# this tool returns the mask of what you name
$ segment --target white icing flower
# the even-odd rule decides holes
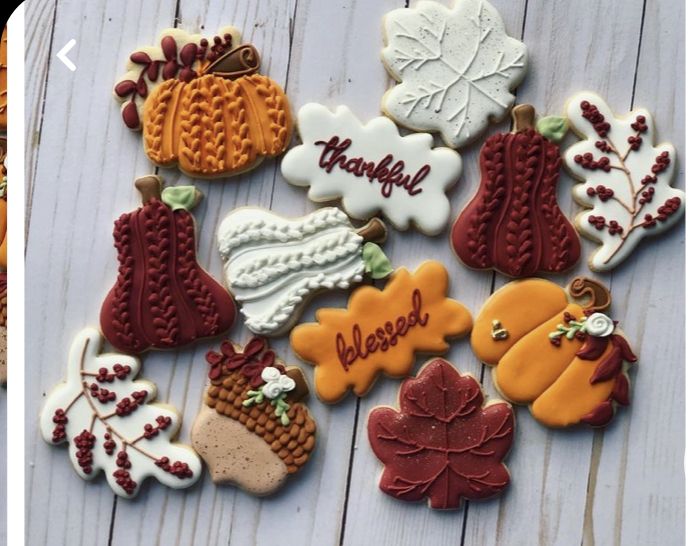
[[[584,326],[587,333],[592,336],[599,337],[607,337],[613,333],[615,326],[611,318],[602,313],[592,313],[586,320]]]
[[[262,387],[262,392],[265,397],[272,400],[276,398],[285,392],[289,392],[295,388],[295,384],[294,380],[287,376],[282,374],[277,368],[271,367],[267,367],[262,371],[261,376],[265,383]]]

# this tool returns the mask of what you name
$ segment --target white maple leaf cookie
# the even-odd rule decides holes
[[[385,16],[385,36],[387,45],[382,52],[382,59],[388,71],[400,83],[386,93],[382,102],[383,111],[400,124],[414,130],[438,131],[447,145],[456,148],[462,147],[481,134],[491,119],[498,121],[507,113],[515,98],[511,91],[518,86],[525,74],[527,66],[527,48],[523,43],[507,36],[503,22],[497,10],[485,0],[457,0],[452,8],[428,1],[418,2],[414,8],[393,10]]]
[[[341,198],[345,210],[351,217],[364,220],[381,211],[397,229],[406,230],[412,222],[426,235],[435,235],[446,227],[450,214],[450,204],[445,193],[460,177],[463,164],[458,153],[445,147],[432,148],[434,138],[429,134],[413,134],[401,137],[394,122],[385,116],[376,117],[364,124],[345,106],[339,106],[334,113],[325,106],[311,102],[300,109],[298,116],[298,127],[303,143],[288,152],[281,163],[282,175],[293,185],[309,187],[308,197],[317,203]]]

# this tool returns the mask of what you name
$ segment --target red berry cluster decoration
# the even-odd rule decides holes
[[[83,472],[88,475],[93,471],[93,455],[92,451],[96,441],[96,437],[88,430],[84,429],[80,434],[75,437],[73,441],[76,448],[77,448],[76,457],[79,465]]]
[[[641,184],[644,186],[650,184],[656,184],[657,182],[657,176],[655,175],[650,175],[648,174],[641,180]]]
[[[655,188],[653,187],[649,187],[642,192],[638,201],[641,205],[652,202],[653,197],[655,192]]]
[[[104,435],[104,440],[103,447],[107,455],[112,455],[115,449],[116,444],[112,437],[110,433],[106,432]]]
[[[171,464],[168,457],[164,456],[155,461],[156,466],[163,469],[164,471],[177,477],[180,479],[187,479],[192,477],[192,472],[188,464],[180,461],[175,461]]]
[[[656,157],[655,162],[651,169],[655,175],[667,169],[670,164],[669,152],[665,151]]]
[[[100,388],[98,384],[95,382],[89,386],[90,392],[92,397],[96,399],[103,404],[111,402],[116,400],[116,393],[105,388]]]
[[[588,152],[584,154],[578,154],[574,157],[574,161],[581,166],[586,169],[591,170],[597,170],[599,169],[609,173],[611,169],[610,160],[609,158],[604,156],[599,159],[595,161],[594,157],[592,153]]]
[[[600,140],[595,143],[596,148],[598,149],[604,153],[609,153],[613,152],[613,148],[609,145],[607,141],[604,140]]]
[[[613,190],[602,185],[598,185],[595,189],[591,187],[587,189],[587,194],[591,197],[597,196],[603,203],[611,198],[615,195]]]
[[[619,223],[618,221],[614,220],[610,220],[608,223],[608,230],[609,234],[614,235],[619,235],[623,233],[623,228]]]
[[[131,464],[127,453],[124,449],[119,451],[116,457],[116,464],[119,468],[112,474],[116,478],[116,482],[129,496],[137,489],[137,484],[131,477],[129,471]]]
[[[588,218],[588,222],[596,228],[594,229],[596,229],[600,231],[605,227],[606,223],[605,217],[603,216],[591,215]]]
[[[116,406],[115,413],[120,417],[129,415],[138,409],[138,407],[146,402],[147,391],[143,390],[139,391],[136,391],[131,394],[132,398],[126,397],[119,401]]]
[[[157,424],[156,426],[149,423],[145,424],[144,427],[143,437],[146,439],[151,439],[157,436],[160,430],[165,430],[171,425],[172,421],[170,417],[163,416],[159,416],[155,419]]]
[[[609,123],[604,121],[604,117],[596,106],[585,100],[581,102],[580,107],[582,111],[582,117],[588,120],[592,125],[599,136],[603,138],[607,136],[611,126]]]
[[[207,53],[207,49],[209,45],[208,40],[202,39],[200,43],[200,58],[206,57],[211,62],[216,60],[233,47],[233,40],[231,34],[226,33],[223,37],[215,36],[213,39],[213,44]]]
[[[100,367],[98,373],[95,377],[96,381],[102,383],[106,382],[110,383],[114,381],[114,379],[125,380],[131,371],[130,366],[118,364],[115,364],[111,373],[106,367]]]
[[[58,408],[55,412],[52,420],[56,425],[53,431],[52,436],[52,441],[55,443],[59,443],[66,438],[66,433],[65,426],[68,422],[68,418],[66,413],[64,409]]]
[[[664,222],[680,208],[681,204],[681,200],[678,196],[673,198],[667,199],[664,204],[657,209],[657,217],[650,214],[646,214],[642,223],[644,228],[653,228],[659,222]]]

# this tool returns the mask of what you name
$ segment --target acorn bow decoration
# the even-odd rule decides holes
[[[165,30],[161,35],[158,47],[144,47],[130,55],[126,73],[115,86],[114,93],[121,106],[123,121],[132,130],[143,129],[145,151],[152,162],[163,167],[178,165],[182,171],[194,177],[211,177],[230,176],[255,167],[265,157],[276,156],[285,150],[291,137],[292,121],[288,101],[281,87],[268,77],[258,74],[261,56],[251,44],[241,44],[239,31],[231,27],[225,27],[211,40],[176,29]]]

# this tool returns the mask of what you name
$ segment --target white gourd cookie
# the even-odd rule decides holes
[[[387,70],[400,83],[386,93],[382,101],[382,110],[401,125],[417,131],[438,131],[446,144],[454,148],[461,148],[480,135],[488,125],[490,119],[500,121],[508,112],[515,98],[512,92],[523,79],[527,68],[527,48],[523,43],[507,35],[503,21],[495,8],[485,0],[456,0],[451,9],[432,1],[420,1],[412,8],[395,10],[386,14],[384,22],[386,45],[382,52],[382,59]]]
[[[326,106],[310,102],[301,108],[298,114],[298,128],[303,144],[290,150],[283,159],[281,167],[283,176],[293,185],[309,187],[308,197],[315,202],[331,201],[341,198],[344,209],[353,218],[366,219],[381,211],[398,230],[406,230],[412,222],[425,234],[434,235],[441,232],[447,224],[450,216],[450,204],[445,193],[461,176],[462,164],[459,154],[447,148],[433,148],[433,136],[423,133],[401,137],[395,123],[383,116],[377,117],[364,124],[345,106],[339,106],[333,114]]]

